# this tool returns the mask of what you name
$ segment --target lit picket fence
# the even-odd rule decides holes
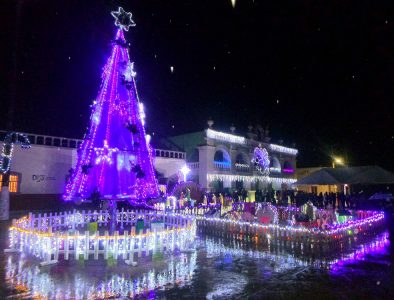
[[[189,251],[196,235],[196,223],[194,217],[177,214],[170,214],[153,211],[135,210],[122,210],[111,213],[107,211],[79,211],[35,215],[31,214],[20,219],[14,220],[9,230],[10,240],[10,248],[4,252],[13,252],[18,251],[32,254],[41,259],[41,265],[56,263],[61,257],[66,260],[71,258],[88,260],[92,258],[96,260],[101,256],[106,260],[110,258],[116,259],[121,258],[128,264],[136,264],[135,258],[145,256],[153,255],[157,252],[180,250]],[[86,227],[92,222],[96,222],[99,228],[104,226],[106,230],[89,231]],[[142,219],[147,228],[136,234],[136,222]],[[110,234],[107,227],[114,223],[112,219],[116,219],[116,226],[121,229],[121,235],[117,229]]]

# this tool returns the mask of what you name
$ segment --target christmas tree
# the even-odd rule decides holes
[[[152,153],[148,138],[145,133],[144,124],[145,115],[143,105],[139,100],[135,78],[134,63],[130,61],[128,46],[124,36],[124,30],[128,31],[129,27],[135,25],[131,17],[131,13],[125,12],[122,7],[116,12],[111,13],[115,18],[115,23],[118,27],[113,45],[112,52],[104,67],[102,75],[102,83],[97,97],[93,103],[91,112],[90,125],[78,152],[78,160],[67,184],[64,195],[64,200],[86,199],[95,195],[104,198],[126,199],[143,203],[149,198],[157,197],[159,193],[152,161]]]

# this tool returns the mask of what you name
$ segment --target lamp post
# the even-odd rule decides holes
[[[339,157],[333,157],[332,164],[332,168],[335,168],[337,164],[338,165],[345,165],[343,158]]]
[[[187,176],[190,172],[191,171],[189,167],[186,165],[184,165],[180,170],[183,175],[183,179],[185,183],[187,180]]]

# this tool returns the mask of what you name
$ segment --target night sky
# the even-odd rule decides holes
[[[90,112],[89,106],[99,90],[101,70],[110,52],[115,31],[114,20],[109,13],[120,5],[132,13],[137,25],[125,35],[131,44],[131,58],[135,63],[138,90],[146,108],[148,133],[155,133],[153,140],[160,137],[205,129],[207,120],[210,116],[215,122],[214,128],[227,131],[231,124],[236,125],[238,134],[246,132],[248,124],[269,126],[273,143],[283,138],[285,146],[295,143],[300,152],[298,159],[298,166],[330,165],[330,153],[347,157],[349,165],[377,164],[394,172],[394,1],[282,1],[237,0],[234,9],[230,0],[172,1],[168,0],[110,1],[40,0],[20,1],[1,1],[0,8],[0,84],[0,129],[6,129],[8,109],[14,107],[12,129],[32,133],[81,138],[87,126]]]

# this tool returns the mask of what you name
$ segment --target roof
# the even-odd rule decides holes
[[[299,185],[330,185],[353,184],[362,184],[366,185],[383,184],[394,184],[394,174],[378,166],[363,166],[359,167],[353,167],[331,168],[323,168],[308,175],[298,180],[296,184]]]

